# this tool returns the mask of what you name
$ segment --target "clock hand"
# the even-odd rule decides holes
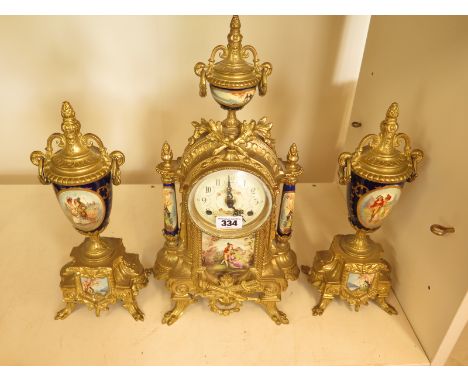
[[[226,197],[225,201],[228,208],[234,208],[234,205],[235,201],[232,192],[232,190],[230,182],[230,178],[228,175],[228,184],[226,193]]]
[[[243,220],[244,221],[246,220],[245,219],[243,215],[244,211],[239,209],[235,208],[235,201],[232,193],[232,189],[230,181],[230,176],[228,176],[228,183],[226,193],[226,198],[225,200],[227,207],[233,210],[233,216],[241,216]]]

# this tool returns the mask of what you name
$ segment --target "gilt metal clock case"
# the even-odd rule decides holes
[[[285,161],[278,158],[271,133],[272,124],[265,119],[240,122],[235,113],[250,102],[256,91],[264,95],[267,89],[266,77],[273,71],[270,63],[259,64],[256,51],[252,46],[241,46],[240,18],[233,16],[227,46],[216,46],[207,64],[199,63],[195,65],[195,72],[200,78],[200,96],[206,96],[208,81],[214,98],[228,114],[224,121],[203,120],[192,123],[194,130],[181,158],[175,160],[168,144],[163,145],[161,157],[162,161],[157,167],[163,182],[165,246],[159,251],[153,270],[156,278],[165,280],[175,307],[164,315],[163,322],[170,325],[178,319],[187,306],[201,297],[206,298],[212,311],[225,316],[238,311],[245,300],[259,303],[277,324],[288,323],[287,316],[276,307],[290,280],[296,280],[299,274],[295,254],[289,246],[294,205],[295,183],[302,170],[298,163],[297,147],[293,143]],[[177,208],[176,182],[180,183],[180,221]],[[250,54],[253,58],[253,65],[245,61]],[[214,63],[217,52],[223,60]]]

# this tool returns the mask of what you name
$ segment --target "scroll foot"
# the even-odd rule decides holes
[[[270,317],[277,325],[284,324],[289,324],[289,321],[286,314],[282,311],[278,310],[276,301],[264,301],[260,300],[259,303],[265,307],[267,313]]]
[[[67,302],[66,305],[66,307],[56,313],[55,318],[55,320],[62,320],[68,317],[73,311],[76,305],[76,304],[71,302]]]
[[[384,297],[377,297],[376,300],[377,305],[389,314],[398,314],[397,310],[391,305],[387,303]]]
[[[135,321],[143,321],[144,319],[144,314],[138,306],[136,301],[133,296],[131,296],[126,298],[123,301],[123,307],[131,314]]]
[[[188,299],[179,299],[175,301],[175,305],[173,309],[164,314],[162,321],[163,324],[171,325],[177,321],[183,313],[187,306],[191,304],[194,301],[190,298],[186,298]]]
[[[333,299],[333,297],[326,297],[322,296],[320,301],[312,310],[312,314],[315,316],[319,316],[323,314],[326,308]]]

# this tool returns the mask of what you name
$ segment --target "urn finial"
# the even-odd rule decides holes
[[[63,119],[61,126],[61,128],[64,134],[65,141],[65,145],[64,150],[68,155],[72,156],[77,154],[81,155],[87,153],[88,149],[85,144],[81,138],[81,125],[79,121],[75,118],[75,114],[74,110],[71,105],[68,101],[63,101],[61,109],[61,115]]]
[[[170,162],[173,158],[173,154],[171,149],[170,146],[167,141],[165,141],[162,147],[161,152],[161,158],[166,164],[166,162]]]
[[[294,142],[290,147],[287,157],[288,162],[295,163],[297,163],[299,159],[298,150],[297,151],[297,146]]]
[[[242,41],[243,37],[240,31],[241,24],[240,21],[239,16],[233,16],[230,25],[230,31],[228,35],[228,42],[227,46],[228,50],[228,56],[230,60],[237,61],[239,60],[242,46]]]
[[[398,129],[398,124],[397,119],[399,115],[399,107],[397,102],[393,102],[389,107],[386,113],[385,119],[381,122],[380,129],[381,129],[380,136],[381,142],[380,140],[379,150],[383,153],[387,154],[391,154],[395,149],[396,143],[394,139],[396,132]]]
[[[285,174],[287,181],[291,183],[291,184],[295,184],[298,176],[303,172],[302,167],[298,164],[299,156],[297,146],[294,142],[290,147],[287,156],[287,160],[285,164]]]
[[[397,102],[393,102],[389,107],[386,113],[386,117],[385,118],[381,123],[381,132],[383,135],[388,134],[394,134],[398,129],[398,124],[397,119],[399,115],[399,106]]]
[[[81,125],[79,121],[75,117],[75,113],[71,105],[67,100],[62,103],[61,113],[63,120],[61,127],[62,127],[62,130],[65,134],[74,133],[78,134],[80,131]]]

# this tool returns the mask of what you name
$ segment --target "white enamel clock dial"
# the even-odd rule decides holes
[[[233,234],[237,227],[243,231],[251,231],[259,227],[266,220],[271,210],[271,196],[269,191],[263,181],[258,177],[250,173],[240,170],[235,170],[227,169],[214,172],[207,175],[200,179],[194,186],[189,195],[189,212],[195,222],[200,228],[204,228],[212,232],[218,233],[216,227],[217,218],[235,216],[242,222],[236,227],[230,227]]]

